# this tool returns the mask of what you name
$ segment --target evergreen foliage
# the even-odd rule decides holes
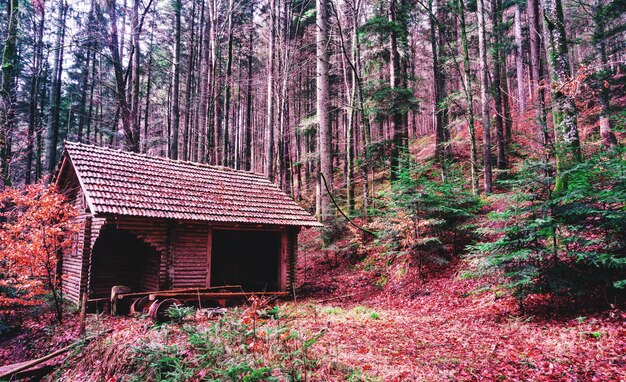
[[[533,293],[551,293],[557,295],[570,295],[588,294],[594,291],[613,292],[626,287],[626,163],[623,158],[623,149],[619,148],[609,152],[599,154],[567,170],[568,184],[566,189],[558,193],[550,192],[554,184],[554,179],[545,163],[526,161],[521,167],[516,177],[507,183],[517,191],[503,197],[508,199],[508,209],[490,214],[496,229],[485,230],[484,241],[471,247],[472,258],[484,271],[503,273],[506,279],[505,284],[518,299],[522,310],[525,297]]]
[[[448,177],[443,181],[432,178],[432,164],[422,165],[416,163],[407,155],[398,172],[399,178],[392,185],[387,211],[392,215],[387,217],[393,224],[384,227],[384,239],[391,243],[400,254],[409,254],[418,268],[420,277],[424,277],[425,268],[427,264],[444,265],[451,261],[472,239],[474,235],[473,219],[481,208],[480,199],[471,193],[471,188],[460,174],[451,169]]]

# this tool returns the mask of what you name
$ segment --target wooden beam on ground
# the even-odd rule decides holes
[[[185,293],[189,294],[196,293],[205,293],[210,291],[219,290],[241,290],[243,286],[239,285],[227,285],[225,286],[204,287],[198,288],[186,288],[167,290],[158,291],[136,292],[131,293],[119,294],[117,296],[118,299],[131,298],[142,297],[157,294],[169,293],[167,294]]]
[[[0,367],[0,380],[7,378],[12,380],[19,374],[35,367],[45,362],[53,359],[67,352],[83,342],[88,342],[102,335],[113,331],[110,329],[100,334],[88,337],[83,340],[79,340],[69,345],[40,358],[33,360],[4,366]],[[56,365],[47,365],[41,368],[45,368]]]
[[[289,294],[286,292],[223,292],[177,293],[172,293],[165,291],[163,292],[154,293],[149,295],[149,299],[153,300],[161,298],[174,298],[182,300],[197,299],[197,298],[204,299],[228,299],[245,298],[255,296],[266,296],[285,297]]]

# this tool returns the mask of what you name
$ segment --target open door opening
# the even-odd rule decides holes
[[[109,297],[112,286],[123,285],[130,287],[133,291],[147,291],[158,290],[158,283],[160,258],[157,251],[142,240],[129,232],[111,227],[105,227],[101,232],[94,246],[92,254],[91,279],[90,283],[92,298]]]
[[[281,236],[279,231],[245,230],[213,230],[211,257],[211,286],[230,285],[241,285],[245,291],[279,291],[279,265]]]

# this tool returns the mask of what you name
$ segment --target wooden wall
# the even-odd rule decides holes
[[[81,214],[77,219],[80,229],[75,241],[73,250],[64,256],[62,262],[62,273],[63,277],[61,282],[64,298],[73,303],[79,304],[82,293],[85,289],[88,277],[89,257],[91,234],[91,216],[86,214]]]
[[[172,264],[171,269],[172,288],[198,287],[202,287],[206,286],[207,276],[207,262],[209,235],[209,227],[207,223],[189,222],[176,222],[173,232],[171,251]]]
[[[66,298],[75,303],[79,302],[82,291],[89,286],[90,298],[97,294],[101,295],[106,292],[102,290],[94,290],[92,251],[102,231],[106,227],[122,230],[140,239],[154,249],[158,255],[155,259],[144,264],[143,268],[134,270],[138,275],[143,274],[137,288],[144,290],[159,290],[189,287],[203,287],[210,284],[210,272],[211,262],[210,253],[212,228],[210,224],[204,222],[174,221],[133,217],[122,217],[94,218],[84,213],[79,219],[83,228],[77,238],[78,245],[75,252],[64,257],[62,266],[64,275],[63,285]],[[289,227],[281,229],[281,246],[279,270],[279,283],[280,289],[289,291],[296,282],[295,264],[296,260],[298,228]],[[116,269],[107,269],[106,272],[114,272]],[[116,264],[123,268],[125,264]],[[229,226],[219,225],[224,228]]]

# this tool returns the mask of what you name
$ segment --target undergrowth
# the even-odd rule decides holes
[[[179,324],[185,320],[176,320],[180,323],[161,325],[152,330],[161,331],[165,336],[156,341],[145,339],[134,349],[136,369],[133,380],[175,381],[201,380],[216,381],[298,381],[309,380],[320,364],[311,352],[311,348],[325,332],[322,331],[306,335],[297,331],[289,325],[289,320],[285,317],[281,317],[277,308],[266,309],[261,300],[254,300],[251,306],[245,309],[240,308],[231,310],[215,321],[202,323],[194,322]],[[171,311],[175,316],[180,318],[180,312]]]

